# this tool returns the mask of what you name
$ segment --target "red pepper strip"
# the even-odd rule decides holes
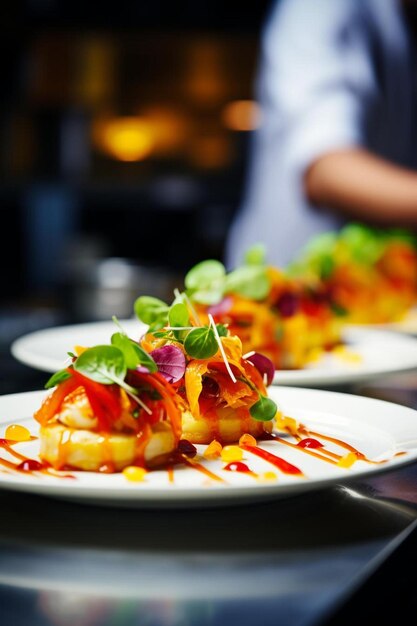
[[[58,385],[54,390],[43,402],[41,406],[34,414],[34,418],[43,426],[47,424],[59,411],[65,399],[73,390],[79,386],[79,384],[72,376]]]
[[[170,383],[158,372],[150,374],[135,371],[129,373],[131,382],[135,386],[136,381],[146,384],[157,391],[163,399],[166,413],[172,425],[174,434],[178,437],[180,436],[182,428],[182,415],[176,400],[177,396],[177,389]]]
[[[122,409],[120,399],[119,388],[112,385],[105,385],[92,380],[73,369],[72,375],[77,382],[77,386],[83,386],[87,395],[89,402],[94,414],[98,421],[100,430],[106,431],[110,431],[112,425],[120,416]]]

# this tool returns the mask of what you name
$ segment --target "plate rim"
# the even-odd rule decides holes
[[[31,350],[27,348],[27,344],[32,342],[41,337],[49,335],[53,337],[56,333],[68,331],[71,332],[79,330],[102,327],[113,328],[115,333],[117,330],[115,323],[110,320],[101,320],[92,322],[85,322],[77,324],[59,325],[37,330],[23,335],[15,339],[10,346],[10,352],[15,359],[24,364],[46,373],[56,373],[64,364],[64,360],[59,366],[57,358],[46,356],[35,356]],[[133,318],[119,319],[120,325],[136,325],[140,328],[145,325],[137,319]],[[70,351],[71,347],[69,342],[68,348]]]

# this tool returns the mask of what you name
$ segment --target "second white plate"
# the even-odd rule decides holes
[[[274,384],[283,385],[315,387],[330,386],[366,381],[383,376],[417,369],[417,338],[392,332],[367,328],[350,328],[343,333],[346,344],[345,349],[325,354],[316,361],[299,370],[281,370],[276,372]],[[62,368],[67,360],[69,351],[73,350],[75,345],[90,346],[108,342],[112,334],[117,331],[116,325],[110,321],[61,326],[38,331],[23,336],[14,341],[11,347],[11,352],[16,359],[31,367],[52,373]],[[138,340],[147,327],[134,318],[119,321],[130,337]]]
[[[278,370],[275,375],[274,384],[316,387],[349,384],[367,381],[397,373],[417,370],[417,338],[388,331],[377,330],[368,328],[349,328],[344,331],[343,336],[345,344],[342,348],[324,354],[320,358],[299,370]]]

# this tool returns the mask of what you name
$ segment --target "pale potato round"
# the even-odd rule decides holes
[[[219,412],[220,417],[216,420],[201,418],[195,418],[189,411],[183,412],[182,423],[182,438],[187,440],[195,444],[208,444],[215,439],[223,443],[237,443],[242,435],[246,433],[258,438],[272,431],[273,425],[273,421],[263,422],[254,419],[244,420],[240,419],[233,410],[228,409],[223,411],[224,417],[221,416],[221,409]]]
[[[117,472],[137,461],[137,437],[133,434],[120,434],[111,433],[104,435],[93,431],[69,428],[59,423],[45,426],[40,428],[40,458],[49,463],[57,469],[67,466],[87,471],[97,471],[105,465],[112,465]],[[163,463],[176,448],[176,440],[169,424],[156,424],[145,448],[144,457],[146,467],[153,467]]]

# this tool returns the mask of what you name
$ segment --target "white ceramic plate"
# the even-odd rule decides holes
[[[274,384],[302,386],[327,386],[343,384],[350,384],[372,380],[383,376],[417,369],[417,338],[389,331],[355,327],[345,329],[343,336],[345,343],[344,347],[325,354],[320,358],[299,370],[280,370],[275,373]]]
[[[382,324],[364,325],[352,325],[352,328],[370,328],[380,330],[384,330],[393,331],[404,334],[408,335],[417,336],[417,307],[414,307],[407,312],[402,319],[395,322]]]
[[[286,414],[299,420],[310,430],[320,434],[310,435],[325,444],[325,448],[331,452],[344,456],[348,451],[339,444],[324,439],[321,434],[345,441],[373,461],[387,461],[378,465],[359,460],[348,469],[334,465],[296,447],[292,447],[275,440],[258,443],[260,448],[276,455],[300,469],[304,475],[289,475],[278,470],[274,465],[250,452],[245,451],[243,461],[256,476],[224,470],[225,464],[220,460],[205,460],[202,455],[206,446],[199,446],[196,460],[226,482],[217,482],[195,468],[176,465],[172,482],[166,469],[149,472],[142,483],[129,482],[122,474],[104,474],[84,472],[70,472],[76,478],[66,478],[14,471],[10,473],[0,472],[0,488],[16,490],[88,503],[118,506],[186,507],[222,506],[287,496],[317,489],[333,484],[343,484],[362,477],[390,470],[417,460],[417,411],[402,406],[368,398],[313,389],[274,387],[269,392]],[[0,396],[0,436],[4,436],[5,427],[12,422],[27,426],[36,437],[38,431],[37,424],[31,417],[45,395],[45,391]],[[24,455],[37,459],[38,440],[15,444],[14,449]],[[276,474],[276,480],[260,481],[259,476],[271,471]],[[5,448],[0,448],[0,456],[11,460]],[[286,441],[295,442],[289,435]]]
[[[86,346],[91,346],[108,343],[113,333],[118,332],[118,328],[112,320],[53,327],[33,332],[16,339],[11,346],[11,352],[15,358],[25,364],[40,370],[53,373],[62,368],[68,359],[68,352],[73,350],[75,345]],[[132,339],[139,339],[147,327],[136,319],[125,319],[119,321],[123,328]]]
[[[274,384],[317,387],[359,382],[377,378],[384,375],[417,369],[417,338],[390,332],[364,328],[352,328],[345,331],[346,349],[342,354],[330,353],[300,370],[281,370],[276,372]],[[16,339],[10,348],[14,357],[25,364],[50,373],[56,372],[63,367],[67,359],[67,353],[77,345],[90,346],[108,342],[117,328],[113,322],[92,322],[90,323],[56,327],[31,333]],[[127,333],[133,338],[139,338],[147,327],[135,319],[127,319],[120,322]]]

